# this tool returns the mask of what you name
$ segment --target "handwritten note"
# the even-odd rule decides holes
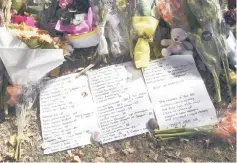
[[[102,143],[105,143],[129,137],[147,132],[146,124],[150,118],[154,118],[153,107],[150,101],[144,81],[142,75],[141,71],[134,69],[132,63],[127,63],[123,65],[115,65],[102,68],[98,70],[92,71],[88,74],[92,95],[95,102],[96,102],[98,118],[99,125],[103,134]]]
[[[86,76],[82,76],[79,78],[75,78],[76,74],[73,74],[65,76],[48,81],[44,87],[41,91],[40,96],[40,107],[41,111],[40,114],[41,120],[42,134],[44,142],[44,153],[47,154],[72,148],[83,145],[90,144],[90,136],[91,138],[90,130],[97,129],[96,109],[94,105],[88,84],[88,79]]]
[[[146,125],[150,118],[154,118],[153,110],[154,111],[161,129],[166,129],[170,128],[207,125],[217,122],[216,112],[212,103],[209,97],[203,81],[195,65],[193,56],[173,56],[151,62],[148,67],[143,72],[136,70],[131,62],[123,64],[109,66],[88,72],[87,76],[83,76],[76,78],[77,74],[72,74],[48,81],[42,89],[40,96],[40,113],[42,130],[42,134],[44,142],[44,153],[47,154],[72,148],[83,145],[90,144],[91,131],[100,130],[102,134],[102,143],[106,143],[141,134],[148,131]]]
[[[154,61],[149,64],[149,67],[144,70],[143,73],[148,90],[151,100],[154,105],[155,114],[157,118],[160,128],[163,129],[174,128],[179,127],[192,126],[192,127],[211,124],[217,122],[217,119],[215,109],[210,99],[203,81],[195,65],[194,60],[192,56],[180,56],[176,55],[168,58]]]
[[[123,87],[126,83],[126,68],[125,70],[124,66],[118,66],[112,65],[114,66],[110,66],[96,70],[94,70],[88,73],[89,75],[89,81],[92,92],[93,99],[95,103],[99,103],[116,98],[120,97],[122,95],[126,88],[124,87]]]

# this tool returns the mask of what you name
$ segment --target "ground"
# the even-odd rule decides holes
[[[229,145],[225,139],[216,137],[212,135],[201,135],[181,138],[174,140],[158,142],[154,137],[152,133],[148,133],[118,141],[103,145],[94,144],[76,148],[69,151],[64,151],[49,155],[43,155],[40,122],[38,115],[38,111],[35,106],[34,109],[30,110],[28,117],[29,122],[25,129],[25,140],[22,145],[21,156],[20,161],[51,162],[68,161],[71,156],[80,156],[81,161],[88,162],[94,161],[95,162],[105,161],[112,162],[136,162],[140,161],[153,162],[199,162],[236,162],[236,150],[235,141],[233,142],[233,146]],[[14,114],[14,109],[12,109],[9,116],[6,117],[6,121],[0,124],[0,161],[13,160],[9,157],[13,154],[14,148],[9,143],[10,136],[18,132],[17,131],[16,118]],[[213,80],[211,75],[200,62],[200,58],[196,55],[197,66],[202,76],[212,101],[214,96]],[[83,62],[75,64],[72,60],[67,62],[70,64],[64,65],[65,72],[71,72],[70,68],[75,70],[81,67],[88,65],[93,58],[92,54],[94,50],[92,49],[90,55],[84,56],[78,54],[75,58]],[[224,103],[221,105],[215,105],[217,111],[218,117],[223,115],[228,102],[227,89],[222,82],[222,95]],[[237,105],[233,102],[232,106],[235,110]],[[109,63],[113,63],[113,61],[109,59]],[[72,65],[81,65],[79,66],[70,66]],[[125,59],[121,59],[122,62]]]

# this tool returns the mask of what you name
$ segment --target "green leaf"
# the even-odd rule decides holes
[[[18,11],[21,9],[25,1],[23,0],[12,0],[12,9],[14,9]]]
[[[196,17],[190,9],[188,5],[186,0],[183,0],[182,5],[183,3],[183,9],[186,14],[189,24],[192,30],[193,29],[201,28],[201,24],[199,22]]]

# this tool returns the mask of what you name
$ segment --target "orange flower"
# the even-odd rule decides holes
[[[166,22],[170,24],[172,23],[172,14],[169,3],[168,3],[164,1],[160,1],[156,3],[156,6],[161,14],[161,15]]]
[[[173,11],[175,11],[179,9],[181,5],[180,6],[180,2],[177,1],[179,0],[169,0],[169,3]]]
[[[236,123],[236,112],[230,113],[231,112],[227,112],[227,116],[220,121],[217,125],[217,128],[215,129],[215,133],[220,136],[224,136],[228,137],[232,134],[236,133],[237,128]]]
[[[6,88],[6,92],[7,96],[10,96],[10,100],[9,98],[8,103],[10,106],[14,106],[17,102],[18,97],[22,90],[23,89],[19,86],[9,86]]]
[[[12,24],[7,26],[11,29],[11,32],[20,39],[24,41],[32,41],[30,40],[34,39],[38,41],[53,44],[56,46],[59,46],[61,44],[60,41],[60,40],[56,42],[48,33],[48,31],[43,30],[39,30],[39,29],[34,27],[28,26],[23,23],[21,24]]]

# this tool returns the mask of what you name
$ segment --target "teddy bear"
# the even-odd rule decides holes
[[[161,45],[164,46],[168,46],[167,48],[163,48],[161,52],[164,57],[170,56],[170,55],[174,54],[187,55],[191,55],[193,54],[192,49],[193,51],[193,45],[189,42],[184,40],[186,40],[188,36],[188,35],[183,29],[179,28],[175,28],[171,30],[171,39],[164,39],[161,41]]]

